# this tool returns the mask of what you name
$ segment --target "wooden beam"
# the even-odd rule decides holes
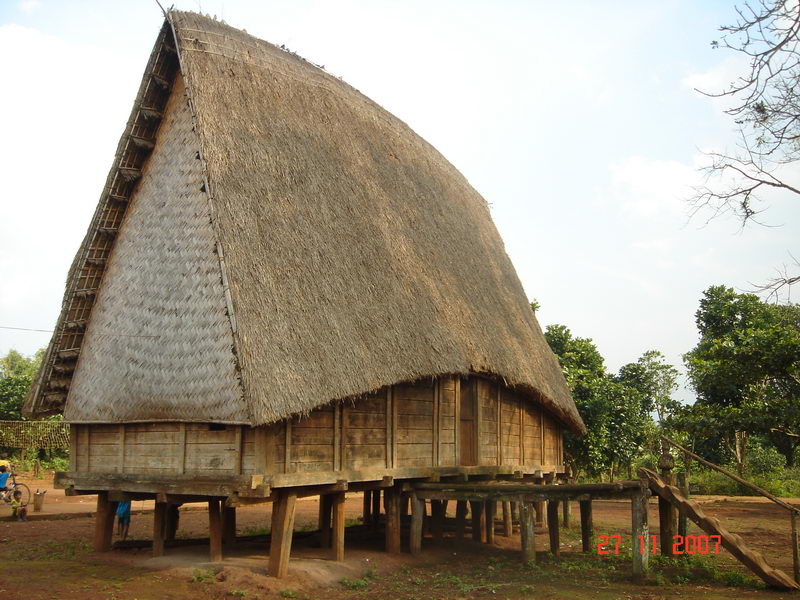
[[[209,560],[212,562],[218,562],[222,561],[222,527],[220,509],[220,503],[219,499],[209,499],[208,504],[209,530]]]
[[[243,426],[239,425],[235,427],[235,435],[234,446],[235,450],[234,465],[234,473],[238,475],[242,475],[243,449]]]
[[[292,418],[288,418],[284,420],[285,428],[285,446],[284,469],[284,473],[293,473],[295,470],[292,460]]]
[[[392,403],[392,387],[388,386],[386,389],[385,408],[385,417],[386,423],[385,427],[386,431],[385,442],[386,445],[385,454],[386,467],[389,469],[393,468],[394,462],[393,448],[394,430],[394,424]]]
[[[458,500],[456,503],[456,539],[460,540],[464,538],[465,527],[467,511],[467,502],[463,500]]]
[[[497,465],[503,465],[503,455],[502,432],[502,415],[501,392],[501,387],[499,383],[494,383],[496,391],[496,403],[497,409],[496,408],[497,439]]]
[[[178,448],[178,474],[182,475],[185,474],[185,462],[186,448],[187,436],[186,423],[179,423]]]
[[[185,475],[161,475],[137,473],[71,473],[57,472],[54,478],[54,488],[63,489],[109,491],[113,490],[135,493],[160,493],[171,495],[225,497],[236,491],[242,496],[257,496],[270,495],[269,487],[253,485],[254,480],[252,475],[221,475],[215,476]]]
[[[580,512],[581,533],[582,545],[582,551],[586,553],[592,552],[592,547],[594,539],[592,509],[592,499],[582,500],[579,502]],[[636,540],[634,540],[634,551],[636,551]]]
[[[392,415],[391,424],[392,422],[392,430],[391,441],[392,447],[391,451],[392,461],[392,468],[396,470],[399,465],[397,444],[398,432],[398,404],[394,396],[394,386],[390,386],[391,401]]]
[[[413,494],[410,494],[411,510],[411,523],[409,543],[410,551],[412,555],[420,554],[422,549],[423,523],[425,507],[425,501]]]
[[[320,544],[322,548],[329,548],[331,545],[331,533],[332,499],[330,495],[320,495],[319,500],[319,522]]]
[[[518,399],[519,423],[519,465],[526,465],[525,452],[525,446],[524,441],[525,435],[525,424],[526,412],[523,399],[520,395]]]
[[[631,535],[633,548],[632,553],[632,565],[633,575],[635,579],[641,579],[646,575],[648,570],[649,544],[649,534],[647,504],[647,491],[645,488],[632,494],[631,499],[631,507],[632,529]],[[640,552],[641,548],[644,548],[644,552]]]
[[[495,525],[496,505],[496,501],[488,501],[484,503],[485,509],[485,518],[486,540],[486,544],[494,544],[495,538]]]
[[[549,500],[547,503],[547,523],[549,532],[550,546],[550,550],[553,555],[557,557],[560,555],[560,545],[559,522],[558,514],[559,504],[559,500]]]
[[[503,528],[503,535],[507,537],[511,537],[513,533],[513,517],[512,513],[511,502],[507,501],[503,501],[502,504]]]
[[[265,475],[272,472],[272,466],[274,462],[273,451],[274,445],[269,443],[268,426],[261,425],[253,429],[254,437],[254,469],[256,474]]]
[[[520,528],[522,552],[523,563],[536,562],[536,551],[534,521],[534,513],[535,509],[533,504],[528,502],[524,502],[519,505],[520,517]]]
[[[397,486],[391,488],[387,488],[384,493],[384,500],[386,515],[386,526],[385,530],[386,542],[386,551],[392,554],[399,554],[401,551],[401,534],[400,511],[400,492]]]
[[[117,469],[119,473],[124,473],[125,457],[125,446],[126,428],[125,424],[122,424],[117,427],[119,427],[118,438],[119,436],[118,446],[118,450]]]
[[[565,528],[570,528],[570,523],[571,509],[570,500],[566,497],[562,502],[562,523]]]
[[[332,559],[339,562],[344,561],[345,545],[345,492],[340,492],[331,495],[332,501],[333,522],[332,533]]]
[[[93,549],[97,552],[106,552],[110,550],[111,546],[115,513],[115,504],[109,500],[107,492],[100,492],[97,496],[97,506],[95,516],[95,524],[93,542]]]
[[[366,490],[363,492],[362,513],[362,521],[364,525],[371,523],[372,519],[372,503],[371,490]]]
[[[437,467],[440,463],[440,430],[441,426],[440,411],[440,389],[439,380],[437,377],[434,381],[434,392],[432,418],[432,435],[433,457],[432,464]]]
[[[229,547],[234,545],[236,542],[237,528],[236,509],[235,507],[223,506],[222,511],[222,530],[223,544]]]
[[[460,376],[454,376],[454,387],[455,391],[454,400],[454,453],[455,465],[461,465],[461,437],[460,433],[461,425],[460,426],[461,419],[460,415],[461,411],[460,386]]]
[[[163,556],[164,552],[166,533],[166,517],[169,505],[162,502],[155,502],[153,518],[153,534],[152,555],[155,557]]]
[[[270,552],[270,558],[268,568],[268,574],[277,578],[283,578],[288,572],[288,567],[291,549],[297,494],[290,490],[279,492],[278,500],[273,504]]]

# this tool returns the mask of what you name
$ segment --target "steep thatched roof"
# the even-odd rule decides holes
[[[172,168],[184,178],[181,189],[163,190],[164,182],[154,181],[163,170],[156,158],[163,137],[176,136],[162,123],[120,230],[78,353],[77,369],[67,396],[53,386],[67,318],[63,314],[50,353],[27,407],[46,412],[67,403],[66,416],[74,421],[175,419],[267,423],[310,410],[333,400],[360,395],[392,383],[439,375],[476,372],[495,375],[535,397],[576,432],[584,429],[556,360],[545,341],[483,199],[451,164],[403,123],[357,91],[304,60],[224,24],[196,14],[172,11],[154,54],[176,47],[180,66],[163,119],[178,122],[181,106],[170,107],[185,90],[194,130],[175,124],[184,148],[195,155],[198,172],[176,159]],[[202,240],[191,253],[179,232],[169,244],[165,233],[153,233],[152,246],[140,240],[149,227],[184,214],[184,210],[199,212],[195,224]],[[205,382],[187,398],[179,393],[193,376]],[[163,212],[171,193],[187,201],[184,208]],[[160,289],[179,279],[172,291],[141,298],[148,285]],[[118,307],[126,302],[135,322],[123,324]],[[169,374],[176,369],[184,374],[175,386]],[[68,284],[65,312],[73,299]],[[205,203],[190,196],[201,190]],[[146,385],[135,381],[158,375]],[[149,252],[148,260],[130,258]]]

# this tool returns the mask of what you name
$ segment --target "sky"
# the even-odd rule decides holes
[[[175,0],[175,8],[205,12],[272,43],[282,44],[343,79],[409,124],[457,167],[486,200],[528,296],[540,302],[539,324],[565,324],[578,336],[592,338],[612,372],[651,349],[661,350],[675,366],[698,339],[693,316],[704,288],[720,283],[744,292],[773,276],[798,248],[800,221],[796,202],[779,194],[769,197],[764,218],[772,227],[740,227],[735,220],[689,219],[686,199],[700,180],[704,151],[732,149],[736,139],[723,101],[699,94],[695,88],[716,92],[735,79],[745,65],[738,56],[710,48],[719,26],[734,20],[733,1],[656,0],[647,2],[442,1]],[[94,211],[163,17],[155,0],[104,1],[100,0],[0,0],[0,326],[50,330],[56,323],[68,268]],[[12,348],[29,355],[48,343],[50,334],[0,329],[0,356]]]

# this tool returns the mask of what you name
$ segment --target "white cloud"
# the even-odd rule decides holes
[[[612,198],[627,212],[646,217],[655,217],[661,215],[677,216],[686,214],[686,205],[685,200],[691,196],[693,187],[698,181],[697,165],[689,165],[673,160],[654,160],[639,156],[633,156],[610,165],[611,191]]]
[[[38,0],[23,0],[18,4],[18,8],[21,12],[28,13],[32,13],[41,6],[41,2]]]

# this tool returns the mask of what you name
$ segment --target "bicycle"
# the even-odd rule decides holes
[[[13,495],[15,491],[20,491],[22,495],[20,499],[23,505],[27,505],[31,499],[31,492],[27,485],[23,483],[17,483],[15,476],[17,474],[12,473],[9,478],[10,482],[7,486],[7,490],[0,492],[0,499],[6,504],[10,504],[13,499]]]

